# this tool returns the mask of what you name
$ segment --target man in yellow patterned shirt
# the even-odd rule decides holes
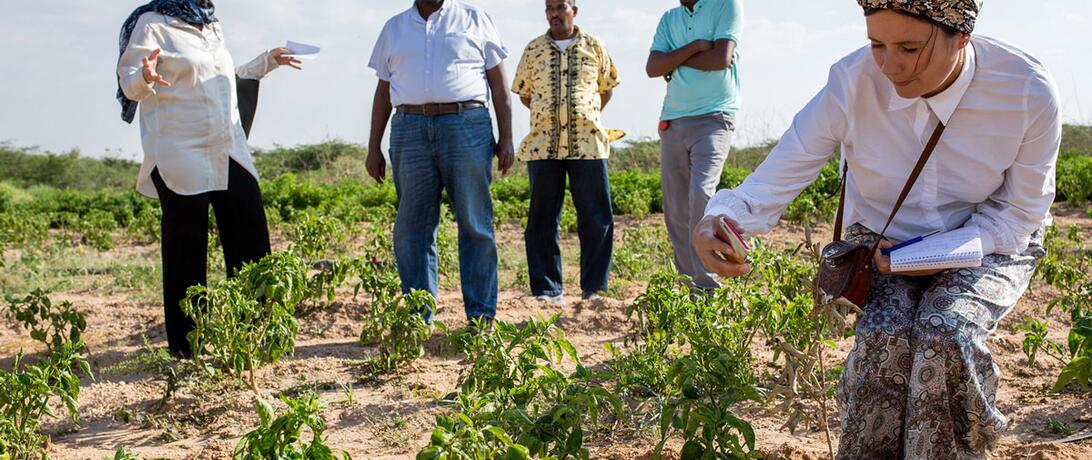
[[[581,289],[585,300],[597,298],[599,293],[607,289],[613,248],[613,216],[607,169],[607,160],[613,135],[600,124],[600,115],[619,82],[617,70],[601,41],[576,27],[574,21],[578,11],[575,0],[546,0],[546,15],[551,27],[546,34],[530,42],[517,68],[513,90],[531,112],[531,132],[522,143],[518,158],[528,163],[531,193],[530,209],[525,238],[530,282],[533,294],[541,301],[552,304],[562,303],[563,297],[562,265],[559,241],[558,221],[564,201],[567,176],[577,212],[578,233],[581,246]]]

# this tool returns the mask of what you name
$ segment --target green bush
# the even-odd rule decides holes
[[[351,460],[349,454],[343,451],[339,456],[327,445],[324,438],[326,423],[319,413],[326,406],[318,400],[318,396],[312,393],[304,397],[294,399],[282,396],[280,400],[288,406],[288,410],[275,418],[276,413],[273,407],[259,399],[256,403],[260,426],[244,436],[236,447],[233,456],[234,460]],[[302,442],[302,430],[305,426],[311,430],[312,438],[309,443]]]
[[[48,356],[31,365],[25,365],[21,351],[15,358],[11,371],[0,370],[0,458],[27,459],[49,459],[43,448],[48,438],[40,432],[43,417],[56,417],[50,407],[50,399],[55,398],[60,400],[72,420],[77,421],[78,417],[77,402],[80,391],[80,379],[73,369],[78,369],[88,377],[92,376],[89,366],[79,352],[85,345],[81,342],[66,342],[63,346],[55,350]]]
[[[241,378],[246,376],[253,392],[258,391],[254,373],[256,368],[278,362],[284,356],[293,354],[298,327],[296,308],[308,295],[307,268],[300,259],[286,252],[277,252],[253,264],[248,264],[233,278],[221,281],[208,287],[200,286],[191,287],[182,305],[183,311],[195,321],[195,328],[188,336],[194,356],[208,355],[218,366]]]
[[[300,173],[317,171],[328,168],[338,163],[339,158],[348,157],[362,161],[366,158],[367,150],[362,146],[345,142],[340,140],[332,140],[320,144],[302,145],[294,147],[278,147],[269,151],[258,149],[253,150],[255,165],[261,176],[273,178],[288,173]]]
[[[85,317],[68,301],[55,303],[48,297],[48,293],[40,289],[32,292],[23,298],[7,295],[8,308],[5,313],[9,320],[19,323],[22,327],[30,331],[31,338],[44,343],[51,352],[63,349],[66,344],[81,342],[82,333],[87,329],[87,323]]]
[[[1058,164],[1057,181],[1058,201],[1066,201],[1071,207],[1080,207],[1092,201],[1092,155],[1076,155],[1060,159]]]
[[[392,371],[425,355],[424,344],[432,335],[433,327],[424,320],[423,314],[424,310],[435,311],[437,302],[428,292],[414,291],[408,295],[394,294],[394,281],[391,286],[371,291],[373,296],[370,315],[363,318],[364,324],[360,339],[365,346],[377,346],[380,354],[370,362],[373,370],[384,372]]]
[[[621,145],[612,149],[609,165],[610,169],[615,172],[659,172],[661,164],[661,144],[659,140],[631,140],[625,142]]]
[[[791,222],[827,222],[832,220],[837,209],[841,180],[837,163],[828,163],[821,170],[817,179],[811,184],[794,200],[790,203],[783,217]]]
[[[721,175],[721,180],[718,186],[718,189],[733,189],[741,185],[751,172],[750,170],[730,166],[726,166]]]
[[[7,183],[0,182],[0,213],[7,211],[12,205],[12,203],[16,189]]]
[[[39,151],[35,148],[18,148],[0,142],[0,181],[5,181],[19,187],[46,186],[56,188],[66,188],[90,191],[106,189],[113,190],[132,189],[140,165],[132,161],[113,158],[94,158],[81,156],[78,151],[72,151],[62,154],[57,154]]]
[[[417,459],[468,458],[588,458],[589,452],[584,446],[586,423],[598,427],[601,412],[609,411],[620,417],[622,409],[620,400],[594,381],[593,374],[580,363],[575,349],[556,325],[560,314],[548,320],[531,319],[523,328],[497,320],[494,330],[449,335],[452,341],[465,352],[472,367],[460,376],[459,410],[450,417],[439,416],[429,445],[418,454]],[[557,367],[565,357],[576,363],[576,371],[568,376]]]
[[[659,213],[663,211],[662,200],[662,192],[660,184],[660,177],[659,172],[647,173],[628,171],[611,173],[610,178],[610,183],[614,209],[619,215],[624,215],[631,211],[642,213]]]

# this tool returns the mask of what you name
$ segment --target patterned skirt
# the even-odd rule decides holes
[[[1018,255],[987,255],[981,267],[948,270],[934,276],[920,277],[874,275],[868,303],[857,323],[855,344],[848,358],[836,393],[841,415],[840,459],[962,459],[983,458],[1007,427],[1007,419],[996,407],[996,392],[1001,377],[985,342],[1027,289],[1038,261],[1045,255],[1041,231],[1036,233],[1028,250]],[[878,235],[857,224],[848,230],[847,239],[856,242],[874,242]]]

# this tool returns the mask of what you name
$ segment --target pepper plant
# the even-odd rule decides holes
[[[194,320],[195,328],[188,336],[195,356],[207,355],[219,366],[241,378],[245,375],[252,390],[258,392],[254,371],[260,367],[278,362],[281,358],[294,352],[295,340],[298,330],[298,322],[295,316],[296,308],[305,297],[307,284],[306,267],[301,260],[286,252],[279,252],[267,256],[257,263],[246,265],[235,277],[224,280],[210,287],[199,286],[191,287],[182,305],[184,312]]]
[[[61,401],[73,421],[78,419],[77,402],[80,391],[80,380],[75,368],[87,376],[92,377],[89,365],[80,353],[83,348],[83,342],[65,342],[48,356],[32,364],[26,365],[21,351],[16,357],[11,371],[0,370],[0,458],[7,456],[15,459],[48,458],[43,449],[48,438],[40,432],[42,420],[46,417],[56,417],[49,405],[51,398],[56,397]]]
[[[351,460],[351,456],[346,452],[336,454],[326,443],[324,436],[326,423],[319,413],[326,407],[314,393],[295,399],[282,396],[281,401],[288,407],[286,412],[278,415],[272,406],[260,399],[255,403],[260,420],[258,428],[245,435],[236,446],[233,456],[234,460]],[[304,426],[312,432],[311,442],[305,443],[302,439]]]
[[[57,303],[53,302],[46,291],[38,289],[21,298],[7,295],[8,308],[6,314],[9,319],[18,323],[30,332],[30,337],[45,344],[50,352],[63,348],[65,343],[79,342],[83,333],[87,328],[86,318],[68,301]]]

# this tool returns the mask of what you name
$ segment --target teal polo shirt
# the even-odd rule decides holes
[[[730,39],[736,43],[732,66],[728,69],[719,71],[702,71],[684,66],[678,67],[672,74],[663,106],[661,120],[670,120],[719,112],[734,116],[740,107],[741,93],[738,69],[740,58],[740,39],[743,29],[743,8],[741,0],[698,0],[692,11],[681,5],[666,12],[661,19],[651,49],[656,52],[671,52],[699,39],[714,41],[721,39]]]

